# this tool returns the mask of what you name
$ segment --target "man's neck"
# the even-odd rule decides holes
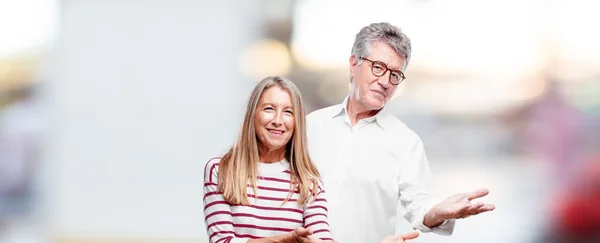
[[[366,108],[363,107],[354,97],[350,96],[348,100],[346,109],[351,125],[352,126],[356,125],[356,123],[362,119],[368,118],[376,115],[379,110],[370,110]]]

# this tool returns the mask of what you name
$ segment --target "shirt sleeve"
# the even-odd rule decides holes
[[[223,197],[222,193],[218,192],[218,169],[219,159],[212,159],[205,165],[204,180],[204,209],[205,223],[207,230],[207,234],[209,239],[209,243],[246,243],[250,238],[241,238],[235,237],[230,205]]]
[[[433,232],[442,235],[452,235],[455,223],[454,220],[446,220],[441,225],[434,228],[429,228],[423,224],[424,217],[430,209],[441,201],[432,195],[433,186],[430,169],[423,146],[422,141],[418,138],[402,161],[402,169],[399,178],[399,198],[397,207],[399,212],[401,212],[403,217],[410,223],[413,228],[425,232]]]
[[[304,227],[313,231],[313,238],[317,238],[323,240],[332,241],[333,239],[331,234],[329,225],[328,220],[328,206],[326,198],[326,193],[322,184],[319,181],[319,191],[314,202],[306,204],[303,215],[304,223]]]

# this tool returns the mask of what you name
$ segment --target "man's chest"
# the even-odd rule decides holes
[[[325,183],[342,183],[346,184],[365,183],[369,184],[376,183],[389,185],[396,183],[401,169],[401,154],[398,153],[398,149],[394,147],[394,142],[389,139],[383,134],[369,134],[364,131],[353,132],[347,131],[340,131],[323,129],[317,136],[309,137],[309,152],[312,159],[318,168]]]

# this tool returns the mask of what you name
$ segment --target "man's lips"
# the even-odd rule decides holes
[[[386,96],[385,92],[378,90],[370,90],[372,91],[379,94],[385,98]]]

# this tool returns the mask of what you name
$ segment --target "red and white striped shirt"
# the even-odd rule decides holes
[[[292,231],[297,227],[304,227],[313,231],[312,237],[324,240],[333,240],[329,228],[327,217],[327,203],[322,185],[320,185],[316,200],[303,206],[296,204],[299,197],[297,189],[286,203],[282,205],[290,190],[290,179],[289,162],[285,160],[273,164],[260,163],[260,175],[257,179],[257,196],[255,196],[251,186],[248,182],[247,191],[251,206],[233,205],[226,202],[222,194],[218,192],[218,165],[221,158],[213,158],[205,165],[204,184],[204,208],[205,222],[210,243],[244,243],[248,240],[284,234]]]

